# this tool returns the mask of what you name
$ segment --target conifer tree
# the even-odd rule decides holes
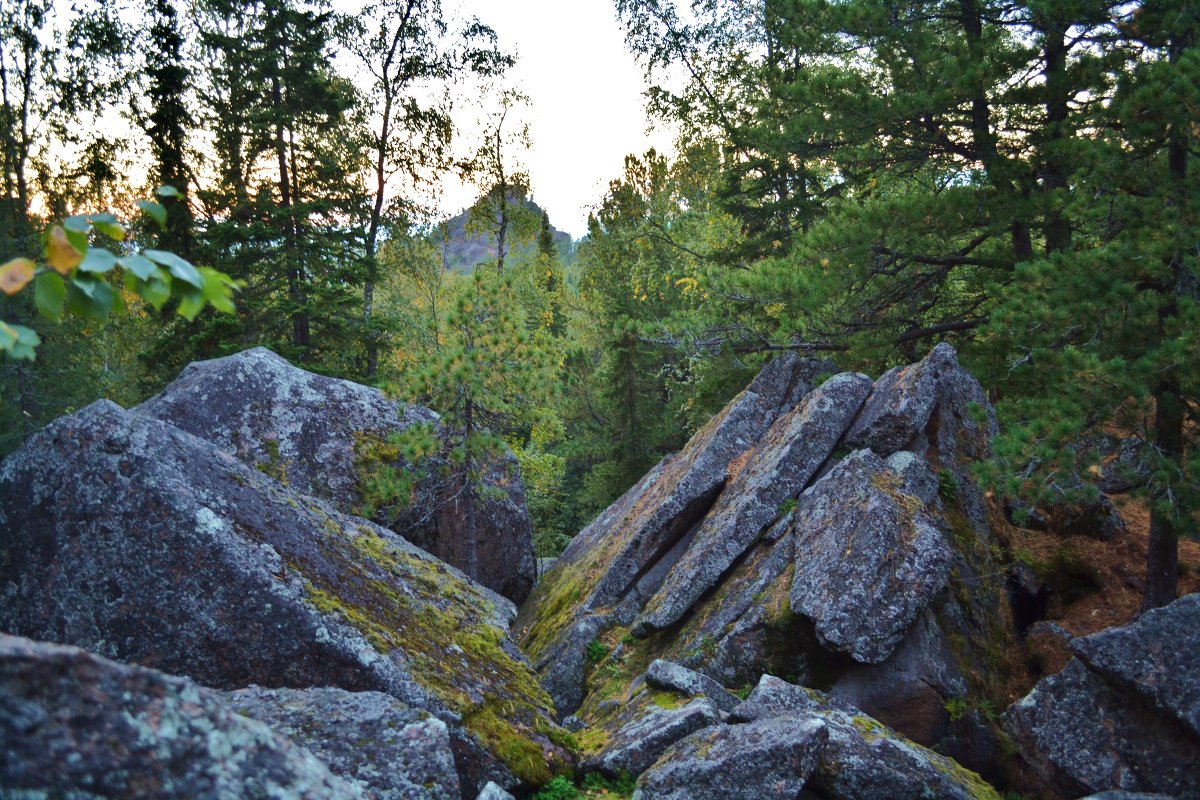
[[[156,374],[170,374],[188,360],[218,355],[254,344],[266,344],[289,358],[316,368],[347,373],[353,360],[359,290],[363,279],[360,234],[347,228],[345,220],[359,217],[364,203],[362,127],[356,112],[359,100],[351,84],[334,72],[329,59],[337,17],[319,5],[290,0],[203,0],[199,19],[204,71],[199,77],[202,119],[211,126],[217,181],[197,192],[206,217],[197,224],[197,258],[218,267],[246,284],[237,318],[181,325],[152,352]]]
[[[1200,5],[1167,0],[1139,7],[1122,28],[1138,58],[1122,76],[1112,103],[1095,109],[1096,153],[1069,176],[1074,200],[1064,206],[1062,217],[1072,219],[1075,247],[1020,265],[988,329],[1007,398],[1001,405],[1006,429],[999,444],[1000,484],[1010,492],[1044,496],[1071,487],[1070,475],[1087,474],[1099,455],[1079,442],[1111,426],[1145,444],[1142,456],[1151,479],[1144,490],[1150,505],[1151,521],[1144,608],[1158,607],[1174,600],[1177,578],[1177,538],[1196,533],[1200,493],[1200,457],[1195,424],[1200,413],[1200,261],[1200,183],[1197,179],[1194,133],[1200,121],[1200,50],[1196,46]]]
[[[443,501],[454,505],[465,525],[467,574],[477,575],[478,507],[488,490],[484,481],[505,448],[503,432],[533,424],[548,404],[553,386],[553,361],[529,333],[521,309],[510,301],[511,279],[483,267],[464,279],[443,324],[443,338],[426,364],[416,365],[405,375],[399,392],[441,413],[442,450],[450,465],[457,491]],[[405,450],[414,457],[437,451],[433,430],[416,426],[406,435]]]
[[[191,70],[185,61],[183,34],[173,0],[149,0],[147,13],[151,20],[146,68],[149,108],[144,123],[155,161],[154,176],[157,186],[170,186],[179,192],[163,198],[162,202],[167,211],[167,224],[158,239],[161,248],[186,258],[194,258],[194,223],[189,201],[191,179],[187,156],[194,114],[188,103]]]

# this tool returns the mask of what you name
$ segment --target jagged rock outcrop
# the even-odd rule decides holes
[[[729,692],[717,681],[708,676],[693,671],[672,662],[659,659],[651,663],[645,674],[646,685],[654,688],[678,693],[689,698],[706,698],[718,711],[731,712],[740,702],[737,697]]]
[[[748,722],[781,718],[790,720],[809,719],[820,721],[827,730],[827,742],[820,750],[815,770],[809,780],[810,787],[827,800],[857,800],[861,798],[890,798],[894,800],[922,800],[926,797],[999,800],[999,794],[978,776],[946,757],[918,745],[856,709],[815,690],[794,685],[765,674],[749,697],[730,716],[731,722]]]
[[[402,464],[387,438],[418,423],[436,424],[438,416],[426,408],[392,401],[373,388],[304,371],[261,346],[224,358],[192,363],[159,394],[136,407],[134,412],[158,419],[208,441],[299,492],[325,500],[344,513],[357,514],[370,470],[385,466],[401,468],[415,475],[410,501],[377,520],[425,550],[462,569],[467,568],[464,520],[454,501],[454,489],[432,461],[415,470]],[[484,471],[489,488],[476,512],[478,561],[472,578],[519,604],[526,598],[536,578],[531,526],[515,459],[509,454]]]
[[[638,782],[633,800],[795,800],[815,768],[828,736],[826,724],[812,717],[779,717],[733,726],[714,726],[697,732],[672,747]]]
[[[1166,607],[1147,612],[1128,625],[1070,641],[1075,656],[1061,672],[1043,679],[1027,696],[1010,707],[1004,717],[1004,726],[1017,744],[1023,757],[1050,786],[1065,796],[1116,790],[1157,793],[1183,797],[1200,796],[1200,595],[1188,595]]]
[[[355,692],[378,691],[444,719],[450,730],[463,793],[472,796],[485,781],[539,783],[550,776],[547,759],[561,753],[544,734],[554,731],[551,703],[507,633],[514,610],[509,602],[386,529],[342,513],[320,500],[294,491],[210,443],[156,419],[101,401],[46,427],[0,465],[0,629],[32,638],[82,646],[104,656],[185,676],[214,688],[331,686]]]
[[[725,489],[695,530],[686,549],[666,574],[662,584],[647,602],[635,627],[635,635],[640,631],[664,629],[679,621],[697,600],[714,587],[729,568],[759,536],[764,528],[779,516],[781,505],[799,494],[825,462],[870,391],[871,383],[866,375],[846,373],[835,376],[806,395],[796,406],[779,417],[756,443],[745,463],[729,471]]]
[[[600,631],[631,622],[658,590],[695,535],[694,527],[703,520],[730,477],[731,465],[740,464],[775,420],[788,411],[811,389],[810,380],[827,369],[828,364],[786,356],[767,365],[753,383],[691,439],[682,451],[664,459],[631,489],[576,536],[544,578],[522,611],[523,646],[543,676],[543,682],[561,714],[571,714],[582,703],[587,648]]]
[[[303,689],[273,689],[252,687],[220,694],[223,700],[237,713],[263,723],[292,742],[308,750],[337,775],[358,781],[378,800],[458,800],[461,796],[447,725],[436,717],[409,707],[388,695],[376,692],[351,692],[327,687]]]
[[[902,478],[870,450],[859,450],[846,457],[801,497],[791,523],[795,532],[795,566],[790,593],[791,609],[811,619],[820,642],[830,649],[846,653],[860,663],[879,663],[888,657],[935,595],[945,587],[950,572],[950,548],[923,500],[907,491]]]
[[[369,800],[374,797],[364,786],[336,775],[314,755],[258,722],[236,714],[217,694],[183,678],[140,667],[116,663],[79,649],[0,634],[0,794],[6,797],[149,798],[188,800],[198,797],[233,797],[260,800],[290,796],[319,800]]]
[[[657,466],[582,532],[546,575],[518,616],[518,634],[560,712],[612,735],[621,716],[611,710],[637,696],[637,681],[655,659],[666,659],[732,688],[750,686],[764,673],[788,675],[851,703],[924,745],[940,748],[979,770],[996,761],[988,721],[977,710],[999,683],[997,656],[1014,637],[1002,570],[995,561],[988,503],[971,476],[972,463],[989,456],[995,416],[979,384],[959,365],[953,348],[940,344],[922,361],[872,382],[863,375],[843,372],[812,388],[805,381],[817,372],[795,357],[774,361],[678,453]]]
[[[689,734],[719,722],[719,716],[715,707],[706,699],[698,699],[674,708],[657,706],[653,702],[638,707],[634,714],[626,713],[623,717],[634,717],[616,730],[612,737],[598,754],[584,763],[585,769],[599,771],[614,777],[624,773],[637,776],[647,769],[672,745]]]

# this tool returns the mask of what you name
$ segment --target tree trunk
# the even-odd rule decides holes
[[[1061,145],[1068,139],[1067,123],[1069,112],[1069,84],[1066,72],[1068,48],[1066,41],[1066,26],[1057,20],[1038,20],[1042,29],[1046,102],[1046,123],[1043,129],[1046,137],[1041,147],[1045,153],[1042,170],[1043,192],[1067,192],[1069,168]],[[1046,255],[1067,251],[1071,248],[1072,233],[1070,220],[1063,214],[1056,201],[1051,201],[1044,224],[1043,230]]]
[[[363,317],[366,353],[365,378],[372,379],[377,372],[379,344],[371,330],[375,286],[378,277],[377,246],[387,186],[387,169],[390,139],[392,134],[392,118],[396,88],[392,81],[398,78],[402,87],[408,78],[402,74],[394,78],[396,65],[404,61],[409,25],[420,4],[415,0],[409,0],[400,22],[391,38],[391,43],[382,65],[380,82],[384,98],[379,132],[374,155],[375,190],[365,246],[367,273],[363,288]]]
[[[1163,606],[1175,601],[1178,576],[1178,535],[1175,522],[1176,517],[1169,486],[1162,486],[1153,491],[1150,530],[1147,557],[1146,589],[1143,600],[1142,611]],[[1177,464],[1182,456],[1183,422],[1184,414],[1177,387],[1173,383],[1173,370],[1171,375],[1160,384],[1156,391],[1155,444],[1162,458]]]
[[[473,579],[478,580],[478,534],[473,476],[473,460],[470,448],[470,439],[473,423],[473,405],[469,398],[465,404],[464,427],[464,441],[467,455],[464,459],[462,477],[463,481],[462,494],[466,540],[466,574]]]
[[[1148,546],[1146,590],[1142,606],[1143,611],[1166,605],[1175,600],[1178,578],[1178,543],[1177,516],[1170,482],[1153,490],[1149,542]],[[1155,407],[1155,445],[1159,457],[1167,461],[1171,468],[1182,467],[1183,457],[1184,410],[1177,369],[1172,366],[1162,374],[1154,391]],[[1189,133],[1185,127],[1173,124],[1168,131],[1168,170],[1171,186],[1169,203],[1176,206],[1181,214],[1186,201],[1186,191]],[[1166,295],[1158,315],[1158,341],[1165,343],[1178,312],[1176,296],[1184,267],[1183,253],[1177,251],[1169,258],[1170,282],[1163,290]],[[1169,43],[1169,62],[1174,65],[1178,63],[1190,42],[1186,35],[1174,34]]]
[[[289,173],[288,144],[284,124],[280,121],[275,124],[275,147],[279,174],[280,208],[285,216],[285,237],[287,241],[288,266],[287,270],[288,294],[294,306],[292,313],[292,344],[297,350],[297,361],[306,362],[309,343],[309,319],[304,307],[306,299],[302,287],[303,275],[296,250],[295,224],[292,192],[293,184]],[[278,75],[271,75],[271,90],[272,100],[278,110],[282,105],[283,101],[281,82]]]

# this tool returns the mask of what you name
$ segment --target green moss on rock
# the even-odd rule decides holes
[[[544,783],[563,766],[547,756],[546,720],[553,716],[553,706],[529,665],[503,649],[504,633],[491,622],[496,614],[492,602],[442,563],[419,557],[388,541],[372,527],[363,525],[351,532],[326,526],[319,544],[323,559],[307,562],[298,559],[288,563],[304,577],[306,596],[313,607],[324,613],[337,614],[383,654],[402,651],[414,679],[463,718],[463,724],[523,782],[533,785]]]

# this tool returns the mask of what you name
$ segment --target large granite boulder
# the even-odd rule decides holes
[[[740,701],[715,679],[669,661],[658,659],[651,663],[645,674],[645,683],[653,688],[677,693],[689,698],[706,698],[719,711],[730,712]]]
[[[815,767],[828,738],[826,724],[813,717],[778,717],[739,725],[710,727],[697,732],[672,747],[651,770],[642,775],[633,796],[635,800],[796,800]]]
[[[302,689],[270,689],[256,686],[220,694],[229,707],[241,715],[265,723],[273,730],[314,754],[338,776],[356,779],[379,800],[458,800],[461,796],[447,724],[429,714],[409,707],[389,695],[376,692],[351,692],[329,687]]]
[[[779,516],[782,504],[794,500],[826,461],[872,387],[868,376],[845,372],[830,379],[804,397],[797,406],[778,418],[749,453],[746,461],[730,472],[725,489],[696,529],[685,552],[666,574],[662,584],[646,604],[634,632],[664,629],[679,621],[698,599],[714,587],[728,570]]]
[[[870,450],[859,450],[844,459],[800,498],[792,524],[795,530],[795,569],[790,594],[792,610],[812,619],[821,644],[867,663],[879,663],[891,654],[919,615],[946,585],[951,565],[950,548],[922,499],[906,492],[902,478]]]
[[[949,360],[943,357],[943,351],[935,351],[933,356],[915,364],[895,367],[879,378],[861,413],[845,436],[847,447],[868,448],[884,456],[906,448],[923,433],[937,402],[940,368]]]
[[[1187,797],[1200,795],[1200,595],[1189,595],[1168,606],[1147,613],[1128,625],[1071,641],[1076,657],[1061,671],[1040,681],[1027,696],[1010,707],[1004,717],[1004,726],[1018,746],[1023,757],[1046,782],[1061,794],[1075,796],[1112,790],[1158,793]]]
[[[166,422],[208,441],[300,493],[321,498],[343,512],[358,515],[372,470],[397,469],[412,477],[411,498],[394,508],[384,509],[375,520],[448,563],[466,570],[467,535],[452,478],[445,477],[436,457],[417,469],[402,463],[389,438],[417,423],[436,425],[439,417],[428,409],[391,400],[374,388],[303,371],[261,346],[224,358],[192,363],[159,394],[136,407],[135,412]],[[516,460],[508,454],[485,469],[486,491],[476,513],[478,560],[472,578],[519,604],[526,598],[536,578],[531,526]]]
[[[253,800],[293,797],[315,800],[367,800],[374,797],[363,785],[334,775],[316,756],[260,723],[239,715],[214,693],[186,679],[135,666],[119,664],[74,647],[42,643],[0,634],[0,797],[112,798],[121,800],[235,797]]]
[[[1176,719],[1200,737],[1200,594],[1192,594],[1179,599],[1167,606],[1149,611],[1127,625],[1109,629],[1087,637],[1072,640],[1071,649],[1092,671],[1114,684],[1133,691],[1152,703],[1162,713]]]
[[[442,718],[449,726],[463,793],[473,794],[486,781],[540,783],[549,777],[556,748],[550,741],[552,704],[507,633],[514,610],[509,602],[386,529],[342,513],[320,500],[291,490],[214,445],[153,418],[101,401],[48,426],[0,464],[0,631],[84,647],[105,656],[182,675],[216,688],[333,686],[353,692],[378,691]]]
[[[629,703],[656,658],[704,675],[728,689],[748,690],[763,673],[786,675],[848,701],[923,745],[938,748],[978,770],[996,762],[994,730],[981,709],[1002,702],[1006,650],[1017,648],[1004,579],[988,520],[992,511],[972,476],[973,463],[989,457],[995,415],[978,383],[960,366],[953,349],[941,344],[920,363],[874,383],[862,375],[842,373],[813,388],[794,378],[800,359],[771,361],[748,389],[736,397],[677,454],[664,460],[579,535],[520,610],[517,632],[561,714],[574,714],[573,723],[612,732],[614,707]]]
[[[816,768],[807,784],[820,796],[832,800],[857,800],[861,798],[889,798],[893,800],[923,800],[927,797],[999,800],[999,794],[978,776],[946,757],[918,745],[856,709],[815,690],[791,684],[769,675],[764,675],[749,697],[730,716],[731,723],[778,719],[818,719],[827,730],[827,742],[820,751]]]

